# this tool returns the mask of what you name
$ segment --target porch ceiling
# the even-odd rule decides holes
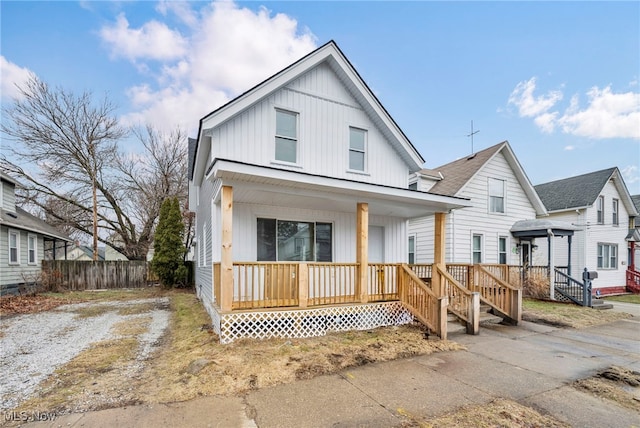
[[[218,159],[213,164],[208,175],[208,179],[221,179],[225,185],[234,186],[234,202],[241,202],[343,212],[354,212],[358,202],[369,203],[369,215],[381,215],[408,218],[420,217],[438,212],[447,212],[453,209],[471,206],[468,199],[445,196],[411,190],[308,174],[302,172],[242,163]]]

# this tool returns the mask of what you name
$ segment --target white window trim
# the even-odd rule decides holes
[[[347,160],[347,166],[348,164],[347,172],[352,173],[358,174],[369,175],[368,170],[368,149],[369,131],[367,128],[359,126],[349,125],[348,129],[347,138],[348,145]],[[351,129],[359,130],[364,132],[364,148],[362,151],[351,148],[351,138],[350,140]],[[364,160],[363,161],[363,170],[359,170],[350,168],[350,162],[349,157],[351,150],[363,153]]]
[[[491,177],[487,177],[487,193],[488,197],[487,202],[487,213],[494,215],[507,215],[507,180],[499,178]],[[502,183],[502,189],[503,197],[502,195],[503,207],[503,212],[497,211],[492,211],[491,206],[491,201],[492,195],[490,189],[491,188],[490,184],[492,180],[498,181]]]
[[[596,265],[598,270],[617,270],[620,261],[620,257],[619,248],[618,244],[603,242],[597,242],[596,259]],[[609,254],[607,258],[607,265],[605,266],[603,257],[603,266],[598,266],[597,262],[600,255],[599,251],[601,246],[605,246],[609,247]],[[616,255],[615,258],[615,266],[611,266],[611,248],[615,248]]]
[[[410,252],[409,249],[410,249],[409,244],[410,239],[413,238],[414,245],[413,248],[414,260],[413,264],[417,264],[417,235],[416,233],[412,233],[408,235],[407,242],[407,263],[411,263],[409,259]]]
[[[30,233],[28,233],[27,238],[27,264],[30,265],[37,265],[38,263],[38,250],[37,252],[38,244],[38,239],[37,235]],[[30,242],[31,238],[35,239],[34,240],[34,247],[33,249],[34,259],[33,263],[30,259],[30,251],[31,253]]]
[[[301,112],[297,110],[293,110],[289,107],[274,105],[272,122],[273,130],[272,134],[273,148],[272,152],[273,156],[272,164],[300,168],[302,167],[300,162],[302,153],[301,152],[302,146],[301,141],[300,122]],[[297,115],[296,116],[296,162],[291,162],[280,160],[275,157],[276,153],[276,138],[279,137],[287,139],[291,139],[288,137],[278,136],[277,131],[277,112],[280,111]]]
[[[601,225],[605,223],[605,204],[604,195],[599,195],[596,201],[596,223]],[[599,219],[598,217],[598,213],[601,212],[601,215]]]
[[[497,263],[500,264],[500,239],[504,239],[505,241],[505,264],[509,265],[509,255],[510,241],[508,236],[504,235],[498,235],[497,246]]]
[[[20,261],[21,257],[20,256],[20,231],[13,229],[8,229],[7,241],[8,249],[8,264],[12,266],[17,266],[21,264]],[[12,233],[16,235],[16,250],[17,248],[16,254],[17,260],[12,262],[11,257],[11,237]]]
[[[612,198],[612,222],[613,226],[619,226],[620,220],[620,213],[619,206],[620,208],[619,200],[614,198],[613,200]]]

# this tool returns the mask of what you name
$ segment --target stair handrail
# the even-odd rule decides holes
[[[447,311],[448,299],[446,296],[438,297],[416,274],[407,264],[401,264],[398,285],[398,291],[399,299],[415,318],[425,325],[434,333],[444,340],[447,338]]]
[[[554,291],[557,292],[566,298],[581,306],[590,306],[589,299],[585,290],[585,284],[578,280],[557,269],[554,269],[556,278],[555,281]],[[565,288],[558,286],[559,281],[557,279],[558,276],[566,281],[567,287]],[[570,293],[571,288],[579,290],[579,293]],[[580,298],[576,297],[577,294]]]
[[[479,334],[480,301],[479,293],[471,291],[458,282],[450,273],[445,266],[439,264],[435,264],[436,271],[440,274],[445,282],[444,289],[448,298],[448,310],[465,322],[468,334]]]
[[[640,272],[631,269],[627,269],[626,274],[626,286],[629,291],[637,293],[640,292]]]
[[[518,325],[522,320],[522,289],[513,286],[501,279],[479,264],[474,266],[474,276],[478,275],[474,280],[473,289],[479,292],[481,301],[506,317],[513,324]],[[490,285],[483,285],[481,282],[482,277],[489,279]]]

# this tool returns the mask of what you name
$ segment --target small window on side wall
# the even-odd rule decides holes
[[[489,191],[489,212],[494,213],[505,213],[505,181],[503,180],[490,178],[488,183]]]
[[[19,233],[15,231],[8,231],[9,260],[9,264],[20,264],[19,251]]]
[[[600,224],[604,224],[604,196],[600,195],[602,196],[599,196],[596,203],[597,213],[597,223]]]
[[[408,263],[410,264],[414,264],[416,263],[415,259],[416,251],[416,240],[415,236],[409,236],[408,239]]]
[[[297,163],[298,135],[297,131],[298,117],[297,113],[282,110],[276,110],[276,124],[275,147],[275,159],[279,161],[294,163]]]
[[[482,251],[482,235],[478,234],[474,234],[472,237],[472,260],[474,264],[478,264],[483,262]]]
[[[361,129],[350,127],[349,130],[349,169],[356,171],[365,171],[366,165],[366,142],[367,132]]]

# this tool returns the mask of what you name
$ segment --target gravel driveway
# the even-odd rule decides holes
[[[58,368],[71,360],[93,343],[116,338],[111,328],[117,323],[138,318],[144,318],[149,320],[146,331],[138,336],[138,348],[135,360],[130,362],[129,369],[134,372],[141,370],[145,361],[158,345],[159,340],[168,327],[169,317],[169,298],[157,298],[122,301],[92,302],[59,306],[51,311],[15,316],[1,321],[0,328],[0,409],[7,411],[14,408],[33,394],[40,382],[44,380]],[[137,305],[146,305],[148,310],[127,315],[127,309]],[[95,310],[95,316],[80,316],[88,310]]]

